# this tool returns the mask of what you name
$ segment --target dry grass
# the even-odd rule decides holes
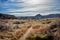
[[[13,21],[12,19],[6,19],[6,20],[2,20],[2,19],[0,19],[0,24],[3,24],[3,28],[0,28],[0,29],[2,29],[3,31],[1,32],[1,30],[0,30],[0,40],[17,40],[25,34],[26,31],[31,27],[34,29],[31,31],[31,34],[30,34],[31,35],[31,34],[36,34],[36,33],[43,33],[49,29],[49,27],[52,22],[57,22],[57,21],[60,21],[60,18],[38,19],[38,20],[31,20],[31,19],[29,20],[28,19],[23,20],[21,19],[20,21],[19,19],[14,19]],[[4,28],[6,28],[5,26],[6,25],[8,30],[5,29]],[[54,33],[55,36],[57,33]],[[0,27],[2,26],[0,25]],[[3,29],[4,29],[4,30]]]

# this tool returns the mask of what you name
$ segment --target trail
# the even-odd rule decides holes
[[[31,30],[32,30],[32,27],[30,27],[26,32],[19,40],[25,40],[28,36],[29,35]]]

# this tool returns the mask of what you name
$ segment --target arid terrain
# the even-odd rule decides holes
[[[60,40],[60,0],[0,0],[0,40]]]
[[[43,19],[23,19],[25,20],[21,19],[0,19],[0,40],[60,40],[60,18],[47,18]]]

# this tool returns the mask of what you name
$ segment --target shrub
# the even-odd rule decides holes
[[[28,37],[27,40],[53,40],[53,36],[44,34],[35,34],[33,35]]]
[[[0,31],[2,31],[9,30],[7,25],[4,24],[0,24]]]
[[[57,28],[57,23],[54,22],[50,24],[50,28],[52,29]]]
[[[51,20],[45,19],[47,20],[43,20],[42,23],[45,24],[50,24],[51,22]]]
[[[26,22],[20,21],[22,22],[16,21],[12,23],[15,24],[22,24]]]
[[[16,21],[12,24],[20,24],[20,22]]]

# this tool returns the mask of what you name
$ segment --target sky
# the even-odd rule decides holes
[[[0,0],[0,13],[9,14],[17,16],[33,16],[37,14],[45,15],[52,14],[60,14],[60,0]]]

